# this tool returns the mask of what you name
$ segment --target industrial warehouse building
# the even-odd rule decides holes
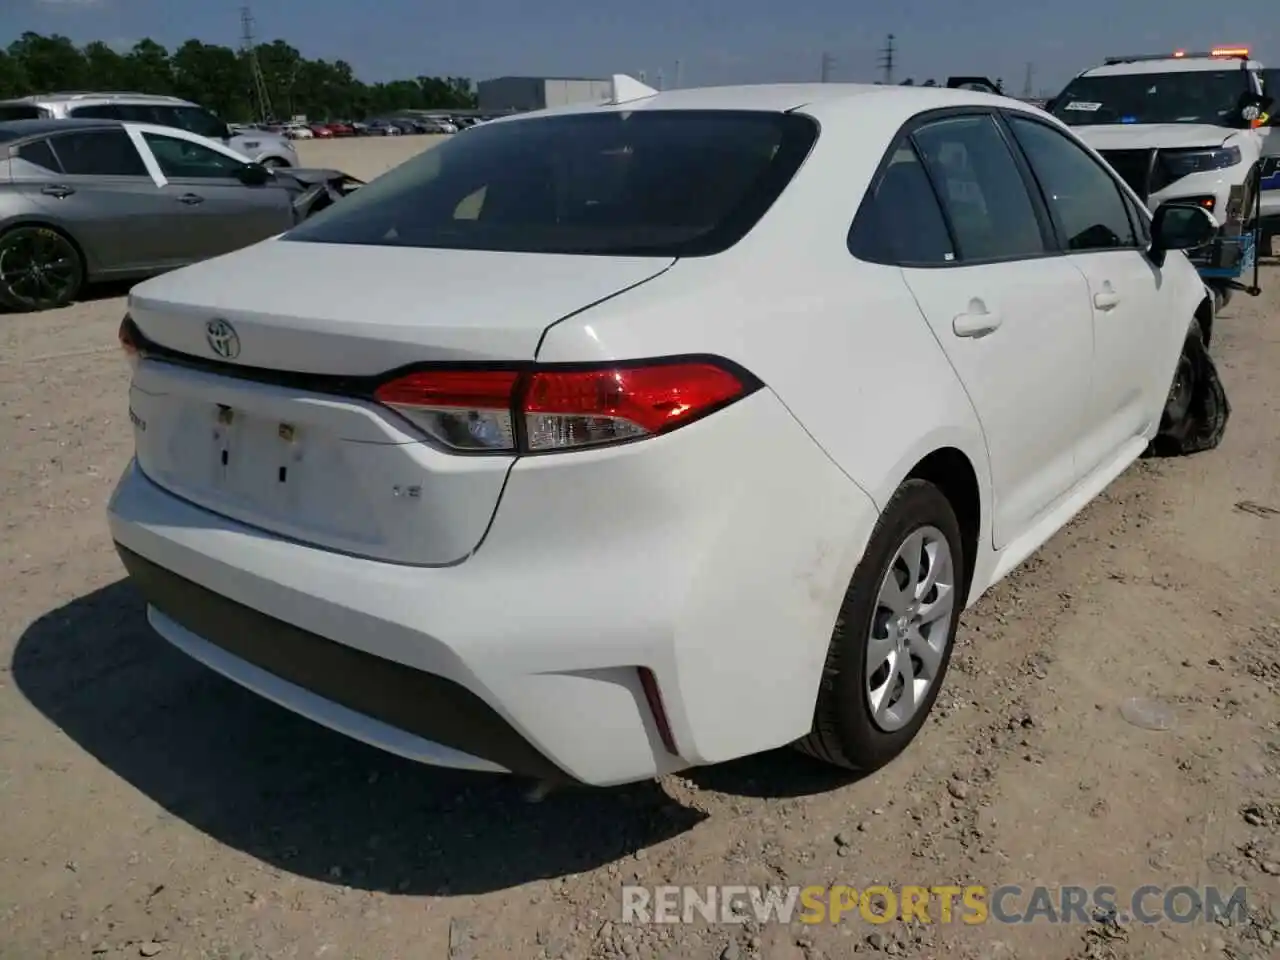
[[[478,82],[478,107],[481,112],[493,113],[534,110],[585,102],[599,103],[608,100],[612,94],[611,79],[556,77],[523,77],[509,76]]]

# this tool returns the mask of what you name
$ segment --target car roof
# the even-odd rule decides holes
[[[934,87],[841,83],[781,83],[680,89],[659,92],[651,96],[615,104],[578,103],[529,113],[498,117],[492,123],[511,122],[530,117],[592,113],[602,110],[624,112],[643,109],[670,110],[734,110],[772,112],[784,112],[817,105],[847,105],[912,114],[932,108],[972,105],[1026,105],[1008,98],[970,90]]]
[[[80,129],[124,127],[123,121],[107,119],[71,118],[64,119],[46,118],[0,121],[0,130],[6,133],[9,140],[75,130]]]
[[[1101,65],[1085,71],[1082,75],[1087,77],[1127,75],[1138,75],[1156,73],[1180,73],[1226,71],[1247,69],[1251,71],[1261,69],[1261,63],[1252,60],[1246,61],[1239,58],[1211,57],[1167,57],[1169,58],[1135,60]]]
[[[21,97],[6,99],[4,103],[38,104],[42,103],[65,102],[127,102],[153,104],[164,103],[180,105],[192,105],[190,101],[169,95],[122,91],[61,91],[29,95]]]

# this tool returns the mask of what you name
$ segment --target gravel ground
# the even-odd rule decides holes
[[[0,317],[0,435],[6,595],[0,626],[0,957],[213,958],[705,958],[791,960],[887,955],[908,958],[1265,958],[1280,941],[1280,474],[1280,267],[1268,268],[1263,298],[1238,298],[1220,322],[1215,349],[1235,411],[1222,448],[1187,460],[1142,461],[966,617],[959,648],[936,714],[909,753],[877,775],[852,783],[785,751],[624,789],[554,793],[534,804],[515,781],[431,770],[392,758],[287,714],[192,663],[151,635],[109,543],[102,510],[130,450],[125,368],[114,343],[124,301],[110,295],[51,314]],[[625,925],[619,922],[620,886],[627,884],[1110,884],[1124,893],[1145,884],[1248,886],[1251,920],[1231,925],[905,925]],[[369,177],[431,141],[406,138],[355,144],[303,144],[304,158]],[[1155,731],[1127,722],[1120,705],[1133,696],[1159,701],[1175,722]]]

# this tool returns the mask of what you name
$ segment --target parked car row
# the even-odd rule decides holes
[[[287,123],[263,125],[260,129],[281,135],[290,139],[336,138],[356,136],[388,136],[422,134],[453,134],[493,118],[475,116],[457,117],[453,116],[425,117],[392,116],[375,118],[364,121],[341,120],[318,122],[295,121]]]

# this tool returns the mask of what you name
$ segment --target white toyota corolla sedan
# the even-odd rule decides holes
[[[133,290],[120,338],[133,366],[129,405],[137,452],[109,503],[110,530],[157,633],[200,662],[287,708],[388,751],[431,764],[609,786],[796,743],[827,761],[865,771],[889,762],[919,731],[943,683],[960,614],[1104,489],[1161,433],[1183,429],[1194,359],[1213,323],[1211,299],[1181,250],[1208,240],[1214,228],[1201,210],[1171,207],[1152,218],[1118,178],[1064,126],[1033,107],[973,91],[827,84],[681,90],[502,119],[430,149],[279,238],[145,282]]]

